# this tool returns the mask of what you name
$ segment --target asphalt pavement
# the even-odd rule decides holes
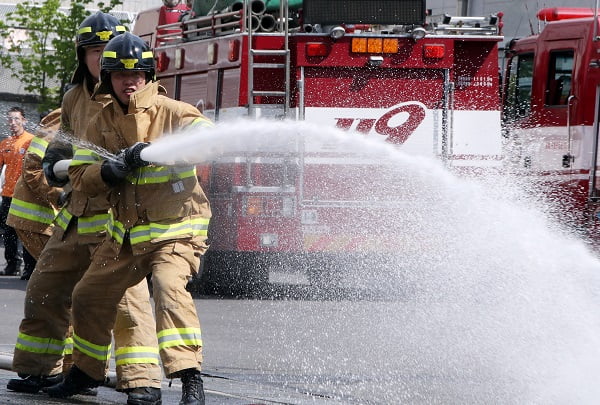
[[[233,374],[216,370],[203,370],[203,376],[206,399],[206,404],[243,405],[278,404],[327,404],[339,402],[299,392],[292,388],[276,387],[258,382],[235,378]],[[16,372],[11,371],[12,356],[14,349],[14,341],[0,341],[0,404],[39,405],[64,403],[75,404],[126,404],[128,395],[115,391],[114,383],[107,386],[99,387],[97,397],[77,396],[67,399],[57,399],[49,398],[46,393],[30,394],[11,392],[6,387],[10,378],[17,378]],[[24,298],[27,281],[20,280],[20,275],[8,276],[0,275],[0,281],[2,285],[2,294],[0,294],[0,307],[3,311],[2,320],[2,328],[17,332],[23,307],[18,304]],[[181,397],[181,381],[177,379],[171,381],[164,378],[161,389],[163,401],[163,405],[177,405]],[[4,249],[0,241],[0,271],[5,268]],[[114,378],[115,370],[113,361],[110,368],[109,377]]]
[[[271,387],[262,387],[252,383],[245,383],[203,373],[206,400],[206,404],[211,405],[221,404],[226,405],[295,404],[309,403],[318,404],[325,404],[327,400],[322,402],[318,398],[310,397],[304,394],[275,390]],[[12,392],[6,388],[9,379],[17,377],[15,373],[4,369],[0,369],[0,404],[23,405],[41,405],[65,403],[70,404],[127,404],[127,394],[118,392],[113,387],[99,387],[97,397],[79,395],[66,399],[56,399],[48,397],[46,393],[31,394]],[[163,380],[161,391],[163,405],[177,405],[181,397],[181,383],[179,379],[173,380],[171,385],[170,380]]]

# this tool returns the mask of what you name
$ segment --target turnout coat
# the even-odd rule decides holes
[[[204,246],[211,211],[208,200],[197,179],[195,166],[170,166],[152,165],[134,170],[123,183],[111,187],[103,181],[100,172],[104,158],[92,150],[77,149],[69,173],[73,189],[82,191],[91,195],[108,195],[110,214],[108,231],[118,246],[128,237],[134,253],[143,253],[162,241],[189,238]],[[201,142],[202,127],[213,127],[212,123],[192,105],[168,98],[158,82],[152,82],[133,94],[126,112],[115,99],[98,114],[88,128],[85,140],[114,154],[139,142],[151,142],[159,138],[171,135],[184,128],[193,126],[199,128],[197,141]]]

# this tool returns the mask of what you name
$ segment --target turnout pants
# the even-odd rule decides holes
[[[13,370],[20,374],[35,375],[54,375],[63,372],[63,356],[72,354],[72,340],[69,334],[71,319],[71,296],[76,284],[85,273],[92,260],[92,254],[104,236],[82,238],[77,233],[76,223],[72,221],[64,235],[60,232],[54,232],[41,254],[34,272],[27,285],[24,317],[21,322],[13,359]],[[115,352],[117,377],[117,390],[140,387],[160,387],[162,378],[160,369],[154,319],[146,280],[140,280],[116,299],[115,306],[116,313],[108,327],[110,332],[114,325]],[[100,296],[104,296],[104,290],[94,292]]]
[[[148,273],[152,272],[153,295],[155,306],[156,325],[161,359],[167,378],[178,377],[177,372],[185,369],[194,368],[200,370],[202,359],[202,344],[200,326],[193,299],[186,289],[187,282],[198,269],[202,250],[190,240],[179,240],[158,244],[152,249],[146,249],[143,254],[134,256],[127,239],[121,248],[108,236],[95,253],[90,267],[73,291],[74,364],[92,378],[99,381],[104,379],[108,359],[107,355],[111,341],[110,328],[115,319],[120,298],[126,289],[143,281]]]

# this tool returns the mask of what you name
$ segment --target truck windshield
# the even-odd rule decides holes
[[[534,53],[515,55],[511,60],[507,74],[508,81],[507,94],[505,100],[505,119],[512,120],[527,117],[530,112],[531,106],[532,86],[533,64]]]

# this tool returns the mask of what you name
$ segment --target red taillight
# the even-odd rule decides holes
[[[444,57],[445,55],[445,45],[441,44],[425,44],[423,48],[423,54],[424,58],[431,58],[440,59]]]
[[[228,60],[231,62],[237,61],[239,57],[239,54],[240,44],[239,40],[230,40],[228,45]]]
[[[590,17],[594,16],[594,11],[590,8],[561,7],[554,7],[552,8],[548,8],[540,9],[537,14],[537,18],[541,21],[555,21],[567,19]]]
[[[156,61],[156,65],[157,71],[162,72],[166,70],[167,70],[169,63],[169,57],[167,56],[165,52],[161,52],[158,56]]]
[[[327,56],[329,52],[329,48],[328,44],[324,43],[307,43],[306,46],[306,55],[310,57],[320,57]]]

